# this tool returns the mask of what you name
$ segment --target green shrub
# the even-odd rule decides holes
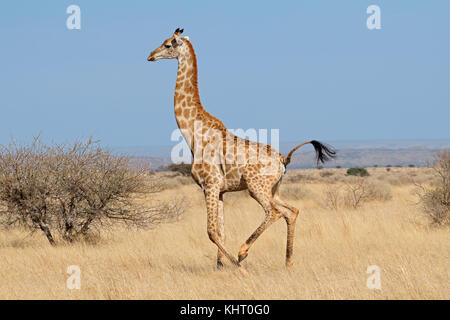
[[[361,168],[356,167],[352,168],[349,168],[347,171],[347,175],[358,176],[362,177],[366,176],[370,176],[369,175],[368,171],[364,168]]]

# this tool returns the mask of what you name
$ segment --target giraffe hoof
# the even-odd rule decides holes
[[[217,261],[217,269],[223,269],[224,267],[224,265],[222,261]]]
[[[248,255],[248,253],[246,252],[239,254],[238,259],[239,263],[245,259]]]

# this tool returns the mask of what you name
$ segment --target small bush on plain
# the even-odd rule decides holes
[[[182,162],[183,163],[173,163],[167,166],[167,169],[170,171],[176,172],[180,173],[185,176],[189,176],[191,175],[191,171],[192,165],[190,164],[186,164]]]
[[[435,187],[430,190],[424,190],[421,196],[421,201],[424,212],[433,225],[450,225],[450,150],[446,150],[437,154],[434,167],[435,173],[438,179]]]
[[[357,209],[364,205],[365,203],[373,201],[387,201],[392,199],[392,192],[391,188],[388,184],[374,180],[370,180],[367,178],[355,178],[354,178],[342,184],[328,185],[324,193],[324,203],[327,208],[335,210],[342,208],[348,208]]]
[[[369,176],[367,169],[363,168],[356,167],[354,168],[349,168],[347,171],[347,175],[355,176],[366,177],[364,176]]]

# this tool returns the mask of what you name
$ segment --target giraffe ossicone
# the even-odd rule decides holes
[[[299,210],[282,200],[279,195],[279,189],[282,178],[294,152],[303,145],[312,144],[316,152],[317,163],[324,162],[335,157],[336,153],[332,148],[314,140],[305,142],[297,146],[285,157],[269,145],[241,138],[229,131],[221,121],[207,112],[201,104],[198,86],[198,78],[197,61],[194,49],[188,37],[180,37],[184,30],[177,28],[171,37],[167,39],[149,55],[148,61],[156,61],[162,59],[178,59],[178,68],[174,99],[174,111],[177,124],[193,155],[192,164],[192,177],[204,192],[207,211],[207,233],[210,239],[218,247],[217,267],[222,267],[225,257],[237,266],[248,256],[248,251],[256,239],[274,222],[283,217],[287,224],[286,266],[291,266],[293,262],[293,251],[295,224]],[[243,244],[236,259],[225,246],[225,236],[223,202],[223,193],[248,190],[251,196],[261,205],[265,212],[265,219]]]

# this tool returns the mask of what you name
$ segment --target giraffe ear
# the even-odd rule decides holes
[[[173,36],[173,40],[171,42],[173,47],[175,48],[183,44],[182,40],[180,39],[180,35],[183,33],[184,29],[177,28],[174,33]]]
[[[177,28],[174,33],[174,35],[179,37],[182,33],[183,33],[184,29]]]

